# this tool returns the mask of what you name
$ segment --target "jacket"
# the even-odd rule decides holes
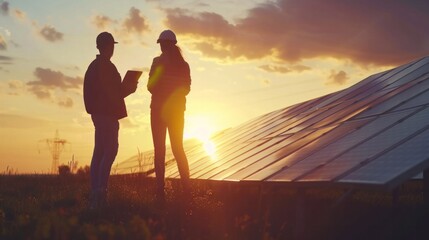
[[[151,109],[159,109],[163,107],[173,108],[177,110],[186,110],[186,97],[190,90],[191,81],[190,68],[186,61],[179,60],[175,60],[164,54],[160,54],[162,55],[154,58],[149,74],[149,78],[147,87],[149,92],[152,94],[151,103]]]
[[[99,114],[114,117],[118,119],[126,117],[127,113],[124,99],[127,95],[121,85],[121,77],[115,65],[108,59],[104,58],[100,55],[97,55],[96,59],[91,62],[85,74],[83,90],[84,100],[86,111],[90,114]]]

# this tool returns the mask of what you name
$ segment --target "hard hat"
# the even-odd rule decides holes
[[[164,30],[160,35],[157,41],[157,43],[160,43],[160,41],[170,41],[174,43],[175,45],[177,42],[176,36],[173,31],[169,30]]]
[[[108,32],[102,32],[97,36],[96,41],[97,46],[100,47],[112,44],[116,44],[117,43],[114,39],[112,34]]]

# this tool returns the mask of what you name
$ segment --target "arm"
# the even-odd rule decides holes
[[[185,62],[185,66],[184,70],[185,68],[184,81],[184,86],[186,91],[186,95],[189,94],[190,91],[191,81],[190,69],[189,64]]]
[[[138,83],[137,81],[132,83],[128,82],[128,84],[125,84],[123,80],[121,83],[121,95],[124,99],[125,98],[136,91]]]
[[[161,74],[162,74],[163,69],[161,65],[159,63],[159,57],[157,57],[153,59],[153,60],[149,74],[149,77],[147,87],[148,91],[153,94],[156,91],[158,84],[157,84]]]
[[[87,113],[91,114],[94,110],[96,98],[97,98],[96,94],[97,94],[95,87],[96,82],[97,78],[97,69],[95,69],[95,67],[94,63],[91,63],[88,68],[85,74],[84,78],[83,91],[83,95],[85,107]]]

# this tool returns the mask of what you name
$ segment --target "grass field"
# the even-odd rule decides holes
[[[87,210],[87,203],[90,180],[85,176],[37,176],[1,175],[0,180],[0,239],[429,239],[429,209],[423,205],[422,183],[418,181],[409,182],[400,189],[397,204],[393,204],[392,195],[388,193],[361,191],[354,192],[342,201],[338,202],[343,192],[335,189],[306,189],[303,195],[298,195],[295,189],[278,188],[265,191],[261,194],[259,187],[234,183],[193,182],[192,201],[187,201],[191,196],[182,196],[176,182],[170,182],[167,191],[167,202],[163,207],[154,200],[154,180],[140,175],[115,175],[111,177],[109,185],[109,207],[95,211]]]

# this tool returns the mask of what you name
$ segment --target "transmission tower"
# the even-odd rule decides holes
[[[64,148],[65,144],[70,144],[67,140],[59,138],[59,133],[57,129],[54,138],[41,140],[41,141],[46,142],[47,145],[52,155],[52,159],[51,172],[53,174],[57,174],[58,172],[59,161],[60,155]]]

